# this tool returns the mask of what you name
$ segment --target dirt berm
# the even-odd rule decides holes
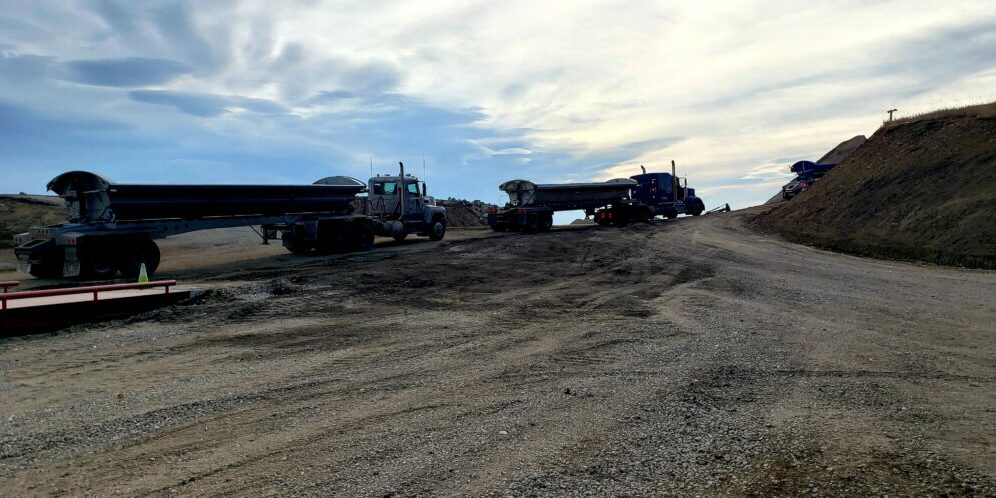
[[[65,209],[61,198],[53,196],[9,195],[0,195],[0,248],[12,248],[12,238],[15,234],[27,231],[32,226],[45,225],[63,222],[65,218]]]
[[[996,103],[939,113],[884,126],[826,177],[788,203],[783,204],[761,214],[756,221],[761,229],[774,231],[791,240],[855,254],[886,258],[909,259],[979,268],[996,268],[996,155]]]

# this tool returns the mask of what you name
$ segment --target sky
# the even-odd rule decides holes
[[[996,9],[992,1],[614,1],[263,1],[6,0],[0,12],[0,192],[43,193],[48,180],[67,170],[91,170],[119,183],[308,183],[327,176],[396,172],[398,160],[427,181],[431,195],[505,203],[496,186],[505,179],[524,178],[541,183],[603,180],[670,168],[671,159],[710,208],[728,202],[735,208],[763,203],[789,178],[788,165],[799,159],[816,159],[842,140],[875,132],[890,108],[902,115],[996,100]]]

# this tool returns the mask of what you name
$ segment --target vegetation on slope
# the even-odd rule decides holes
[[[968,108],[941,111],[887,123],[840,165],[814,186],[791,201],[760,215],[758,222],[792,240],[837,250],[876,257],[923,260],[936,263],[996,269],[996,174],[996,103]]]

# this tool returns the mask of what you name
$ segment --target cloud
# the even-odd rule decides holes
[[[262,114],[279,114],[287,112],[287,108],[270,100],[232,96],[171,91],[165,90],[137,90],[127,93],[133,101],[174,107],[181,111],[194,116],[203,117],[214,117],[235,110],[242,110]]]
[[[91,85],[117,87],[133,87],[165,84],[180,76],[190,72],[189,67],[179,62],[168,60],[137,57],[131,57],[122,59],[108,59],[72,60],[65,63],[66,73],[65,80]]]
[[[0,14],[0,95],[8,106],[1,111],[8,138],[0,152],[0,171],[30,192],[27,177],[11,173],[71,163],[74,168],[97,164],[111,177],[135,180],[223,181],[235,177],[249,181],[307,181],[332,174],[366,175],[370,161],[391,171],[398,160],[419,164],[424,156],[437,194],[494,199],[498,182],[515,176],[546,182],[602,179],[633,174],[643,163],[651,170],[669,170],[672,158],[694,186],[736,206],[766,200],[766,191],[795,159],[818,157],[845,138],[875,131],[883,110],[898,107],[902,114],[996,97],[996,19],[987,0],[965,0],[938,10],[929,0],[859,1],[789,5],[779,0],[671,2],[564,2],[436,0],[431,9],[415,2],[340,3],[329,0],[303,0],[280,3],[239,0],[220,2],[96,0],[71,4],[55,0],[14,0]]]

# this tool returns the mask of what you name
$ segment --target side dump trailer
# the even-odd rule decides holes
[[[263,215],[278,215],[290,212],[333,212],[347,209],[353,198],[367,188],[358,180],[346,177],[330,177],[309,185],[177,185],[121,184],[112,183],[92,173],[80,171],[61,174],[48,184],[48,189],[65,199],[69,210],[69,223],[106,223],[139,220],[182,219],[190,220],[213,217]]]
[[[446,229],[445,209],[436,205],[417,178],[403,175],[403,165],[401,175],[372,177],[368,185],[354,178],[339,176],[324,178],[310,185],[162,185],[116,184],[90,172],[74,171],[59,175],[48,184],[48,188],[66,200],[67,223],[35,228],[14,237],[15,252],[22,270],[38,277],[78,277],[104,279],[116,275],[137,276],[143,263],[149,274],[155,273],[161,256],[154,239],[205,229],[260,225],[263,240],[280,238],[287,249],[295,253],[336,252],[371,249],[375,235],[390,236],[400,240],[409,234],[425,235],[434,240],[442,239]],[[378,201],[363,214],[354,213],[354,200],[369,189],[378,191],[367,199]]]
[[[676,176],[673,160],[671,173],[644,173],[627,179],[618,179],[596,183],[536,184],[527,180],[511,180],[503,183],[498,187],[509,195],[509,202],[503,209],[492,208],[488,214],[488,223],[496,231],[520,230],[529,232],[549,230],[552,225],[552,214],[557,211],[583,210],[587,216],[593,216],[598,224],[622,226],[634,221],[648,221],[657,216],[673,218],[680,214],[699,215],[705,211],[704,201],[695,195],[695,189],[687,187],[687,180]]]
[[[537,184],[527,180],[518,179],[507,181],[499,185],[499,189],[507,193],[510,201],[504,208],[491,210],[488,214],[489,225],[496,231],[519,229],[530,231],[545,231],[551,229],[553,212],[560,211],[583,210],[592,215],[598,209],[616,203],[622,202],[629,197],[631,189],[637,185],[635,181],[628,179],[616,179],[605,182],[553,184]]]
[[[790,171],[796,174],[796,177],[782,188],[782,197],[787,200],[807,189],[815,182],[824,176],[830,171],[838,165],[836,164],[823,164],[810,161],[799,161],[790,166]]]

